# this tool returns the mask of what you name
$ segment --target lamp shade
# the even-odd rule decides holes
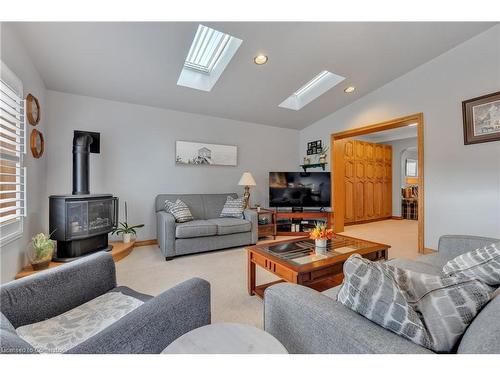
[[[238,185],[243,186],[256,186],[256,183],[253,177],[250,172],[244,172],[242,176],[239,181]]]

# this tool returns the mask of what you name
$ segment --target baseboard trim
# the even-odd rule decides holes
[[[403,220],[403,217],[401,216],[392,216],[391,219],[396,220]]]
[[[148,239],[150,240],[146,240],[136,241],[134,247],[148,246],[152,245],[156,245],[158,243],[156,239]]]
[[[424,254],[433,254],[439,251],[437,251],[437,250],[429,248],[424,248]]]
[[[391,220],[392,218],[390,215],[389,217],[385,217],[373,219],[366,220],[354,222],[349,223],[345,223],[345,226],[350,226],[352,225],[365,224],[380,221]]]

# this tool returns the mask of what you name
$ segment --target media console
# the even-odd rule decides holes
[[[314,227],[318,221],[323,221],[329,229],[332,225],[333,221],[333,212],[319,211],[305,211],[301,212],[283,211],[276,211],[275,215],[277,231],[276,230],[278,236],[298,236],[302,235],[306,236]]]

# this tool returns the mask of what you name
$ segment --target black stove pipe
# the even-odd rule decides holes
[[[88,134],[79,134],[74,136],[73,143],[73,182],[72,195],[81,195],[90,194],[89,187],[89,162],[90,146],[94,139]]]

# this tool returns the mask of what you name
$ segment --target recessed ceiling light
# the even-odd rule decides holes
[[[267,63],[268,59],[269,58],[265,55],[260,54],[254,57],[254,63],[258,65],[262,65],[266,63]]]
[[[351,93],[355,91],[355,87],[353,86],[349,86],[345,88],[344,91],[346,93]]]
[[[299,110],[332,88],[345,79],[344,77],[335,74],[328,71],[322,71],[311,80],[302,86],[289,97],[282,102],[278,107],[295,110]]]

